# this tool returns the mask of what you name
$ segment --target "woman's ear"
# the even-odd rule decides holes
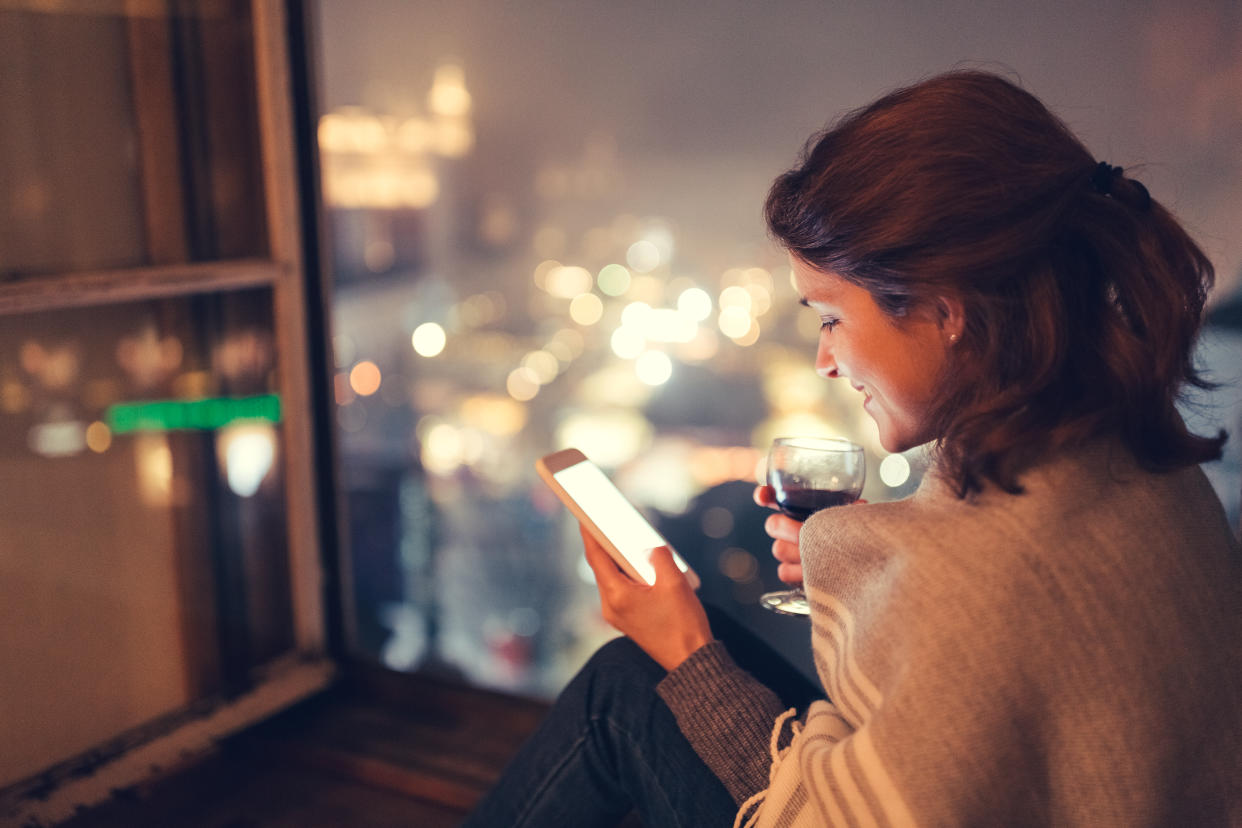
[[[960,300],[955,297],[941,296],[935,300],[935,307],[937,315],[937,322],[948,343],[953,344],[960,341],[964,331],[965,323],[964,308]]]

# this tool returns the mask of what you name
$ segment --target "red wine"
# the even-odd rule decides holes
[[[860,496],[857,490],[831,490],[810,488],[796,485],[781,485],[778,480],[773,482],[776,501],[782,512],[801,522],[815,512],[823,509],[852,503]]]

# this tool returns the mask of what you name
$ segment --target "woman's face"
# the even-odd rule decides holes
[[[937,437],[928,433],[927,414],[938,390],[936,386],[951,346],[950,335],[960,333],[955,317],[944,318],[930,311],[913,311],[897,320],[883,312],[867,291],[830,272],[818,270],[795,257],[790,257],[796,284],[803,303],[820,315],[821,329],[816,359],[816,372],[827,378],[847,378],[854,389],[864,394],[864,408],[878,425],[881,444],[890,452],[902,451]]]

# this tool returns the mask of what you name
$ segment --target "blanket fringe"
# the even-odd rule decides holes
[[[774,724],[770,739],[770,749],[771,763],[769,771],[769,787],[774,782],[779,763],[791,749],[792,743],[802,731],[802,723],[792,719],[798,714],[796,708],[791,708],[778,716]],[[733,828],[754,828],[758,824],[759,810],[769,790],[765,788],[749,798],[741,805],[735,819]],[[792,721],[791,728],[792,736],[790,745],[783,749],[779,749],[779,742],[785,723]]]

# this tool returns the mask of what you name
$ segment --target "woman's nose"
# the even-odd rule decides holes
[[[821,377],[828,378],[836,378],[839,376],[836,363],[827,340],[827,336],[821,336],[818,345],[815,366],[816,371]]]

